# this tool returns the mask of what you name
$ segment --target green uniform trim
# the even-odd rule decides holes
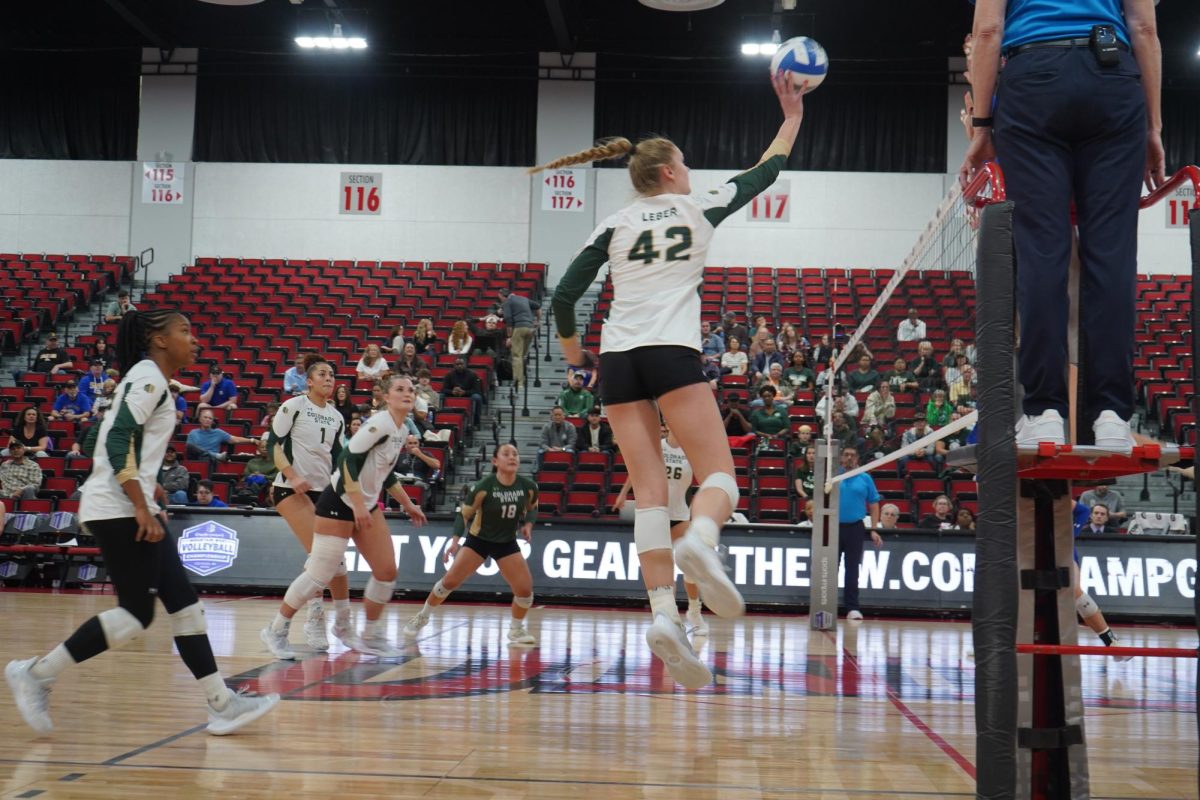
[[[485,541],[502,543],[516,540],[519,527],[529,520],[528,516],[531,511],[536,512],[538,492],[537,484],[530,478],[518,474],[512,485],[503,485],[494,473],[484,477],[474,485],[471,506],[477,508],[469,521],[469,533]]]
[[[557,285],[551,303],[558,335],[564,338],[574,336],[576,332],[575,305],[595,279],[601,267],[609,261],[608,250],[614,230],[609,228],[599,235],[576,256]]]
[[[736,186],[735,198],[725,206],[710,208],[703,212],[704,216],[715,228],[724,220],[747,204],[750,200],[773,184],[788,161],[784,155],[775,155],[758,165],[732,178],[728,182]]]
[[[274,420],[268,429],[267,453],[270,455],[277,470],[282,473],[286,468],[293,466],[294,461],[292,447],[291,426],[289,432],[282,437],[277,436],[274,430]],[[296,410],[291,417],[293,428],[300,412]]]
[[[119,409],[105,440],[105,448],[108,459],[119,485],[131,480],[137,479],[144,434],[144,426],[136,422],[128,402],[128,396],[132,385],[126,383]],[[163,402],[170,392],[164,392],[155,406],[156,410]]]

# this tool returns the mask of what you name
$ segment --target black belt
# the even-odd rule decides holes
[[[1037,48],[1052,47],[1086,47],[1090,45],[1090,38],[1084,37],[1080,38],[1042,41],[1027,43],[1007,49],[1002,54],[1007,58],[1011,58],[1018,54]],[[1125,43],[1118,40],[1116,45],[1120,50],[1129,51],[1129,46]]]

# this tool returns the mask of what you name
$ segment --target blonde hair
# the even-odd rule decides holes
[[[423,341],[434,334],[433,327],[431,319],[426,318],[419,321],[414,332],[414,339],[419,339]]]
[[[635,145],[623,137],[614,137],[600,142],[591,148],[573,154],[560,157],[545,164],[528,169],[528,174],[534,174],[540,171],[617,158],[629,154],[628,168],[632,185],[639,194],[645,194],[657,189],[660,183],[659,167],[670,165],[678,148],[673,142],[663,137],[655,137],[642,140]]]

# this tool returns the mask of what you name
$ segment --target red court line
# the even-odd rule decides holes
[[[1018,653],[1041,655],[1083,655],[1116,656],[1122,655],[1152,657],[1197,658],[1198,654],[1196,648],[1143,647],[1084,645],[1063,645],[1018,643],[1016,649]]]
[[[913,711],[909,708],[894,690],[888,688],[886,693],[888,699],[897,710],[935,745],[961,768],[973,780],[977,778],[975,766],[951,744],[938,734]],[[842,652],[845,658],[851,662],[855,669],[858,668],[856,656],[843,647]],[[836,636],[828,631],[823,631],[828,636],[837,646]]]

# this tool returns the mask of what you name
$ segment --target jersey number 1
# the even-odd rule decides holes
[[[678,239],[677,243],[669,247],[666,252],[666,260],[683,260],[687,258],[687,250],[692,246],[692,233],[690,228],[685,226],[676,226],[667,229],[664,233],[668,239]],[[660,257],[660,252],[654,248],[653,231],[647,230],[639,235],[627,256],[629,261],[641,261],[647,265]]]

